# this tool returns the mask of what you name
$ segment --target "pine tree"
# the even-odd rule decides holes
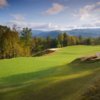
[[[58,42],[61,47],[63,47],[63,44],[64,38],[62,33],[58,35]]]
[[[31,54],[31,47],[32,37],[32,33],[31,29],[27,28],[23,28],[22,32],[21,33],[21,41],[23,44],[24,51],[23,51],[25,55],[26,56],[30,56]]]

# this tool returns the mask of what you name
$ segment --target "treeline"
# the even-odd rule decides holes
[[[22,28],[24,29],[20,32],[18,32],[15,28],[11,29],[8,27],[4,26],[0,26],[0,58],[11,58],[21,56],[33,56],[35,53],[40,52],[46,49],[51,48],[57,48],[73,45],[81,45],[79,44],[86,45],[99,45],[100,43],[100,37],[96,38],[84,38],[80,36],[78,37],[72,36],[67,35],[69,34],[63,33],[59,34],[57,37],[57,38],[54,39],[49,36],[46,38],[36,37],[32,37],[32,30],[28,28]]]

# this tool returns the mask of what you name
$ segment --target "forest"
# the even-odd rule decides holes
[[[25,27],[27,28],[24,28],[20,31],[18,31],[14,26],[12,29],[6,26],[4,26],[0,25],[0,57],[1,59],[8,58],[21,57],[25,57],[32,56],[38,52],[40,52],[47,49],[52,48],[60,48],[73,45],[100,45],[100,37],[94,38],[93,37],[85,38],[81,36],[77,37],[75,36],[71,36],[64,32],[64,33],[59,34],[56,38],[52,38],[49,36],[45,38],[41,37],[34,37],[31,35],[35,33],[32,33],[32,29]]]

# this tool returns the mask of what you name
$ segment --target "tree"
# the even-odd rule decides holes
[[[80,44],[83,44],[83,37],[81,35],[78,37],[79,39]]]
[[[2,36],[9,28],[5,26],[1,26],[0,24],[0,57],[2,55],[1,50],[2,52]]]
[[[30,46],[32,39],[32,33],[31,29],[27,28],[23,28],[22,32],[21,33],[21,38],[24,43],[24,45],[27,46],[25,47]]]
[[[71,45],[76,45],[77,43],[77,41],[75,37],[73,36],[69,37],[71,38]]]
[[[2,32],[1,40],[0,44],[1,42],[0,48],[1,46],[1,58],[10,58],[18,56],[19,52],[18,50],[19,46],[19,37],[17,32],[13,31],[12,31],[10,29],[6,30],[3,34]]]
[[[91,38],[86,38],[84,42],[84,44],[89,45],[93,45],[94,44],[94,40]]]
[[[45,47],[50,48],[51,46],[51,37],[49,36],[47,36],[46,40],[46,44],[47,46]]]
[[[24,51],[23,51],[25,55],[29,56],[31,53],[31,47],[32,37],[32,33],[31,29],[27,28],[23,28],[23,29],[21,33],[21,40],[23,44]]]
[[[57,39],[52,39],[51,42],[51,48],[57,48],[58,46],[57,47],[58,42],[57,44]]]
[[[69,44],[69,36],[65,33],[63,33],[63,39],[64,37],[63,42],[63,46],[68,46]]]
[[[96,38],[95,39],[95,43],[96,45],[100,45],[100,37]]]
[[[61,47],[63,47],[63,42],[64,38],[62,33],[58,35],[58,42]]]

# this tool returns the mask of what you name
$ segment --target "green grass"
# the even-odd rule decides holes
[[[88,63],[83,63],[77,60],[74,59],[77,59],[79,57],[96,53],[96,52],[100,52],[100,46],[71,46],[64,48],[60,49],[54,53],[52,53],[52,54],[40,57],[25,57],[10,59],[0,60],[0,100],[80,100],[78,99],[82,96],[81,95],[87,88],[95,79],[99,78],[100,74],[100,62]]]

